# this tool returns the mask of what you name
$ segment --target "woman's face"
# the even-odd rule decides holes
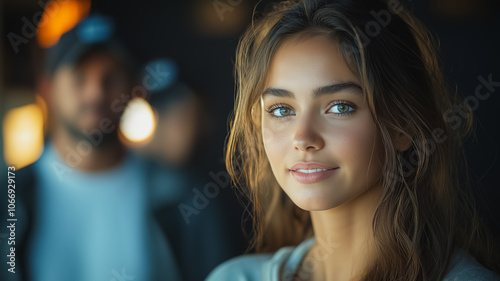
[[[277,181],[294,203],[303,209],[311,211],[325,210],[337,207],[356,198],[375,185],[380,176],[383,159],[383,148],[378,132],[367,105],[364,100],[360,82],[348,67],[334,42],[325,36],[318,36],[304,40],[296,35],[284,41],[272,59],[264,92],[261,99],[262,113],[262,134],[266,153]]]

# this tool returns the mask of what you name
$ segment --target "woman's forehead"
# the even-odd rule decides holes
[[[310,92],[314,89],[325,86],[350,82],[354,84],[361,85],[358,79],[352,72],[345,61],[336,43],[330,37],[323,35],[311,37],[304,41],[298,40],[300,35],[296,35],[288,38],[281,44],[272,58],[267,75],[264,89],[271,88],[285,89],[291,92],[301,91]]]

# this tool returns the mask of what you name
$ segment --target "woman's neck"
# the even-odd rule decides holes
[[[311,217],[315,235],[315,244],[308,253],[307,257],[313,265],[314,269],[311,273],[311,280],[331,280],[335,281],[354,280],[358,280],[369,266],[374,255],[373,242],[373,232],[372,227],[373,217],[381,197],[381,186],[375,186],[353,199],[339,206],[329,210],[319,211],[311,211]]]

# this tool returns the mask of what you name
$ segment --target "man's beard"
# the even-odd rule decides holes
[[[111,131],[108,129],[104,132],[98,128],[86,129],[82,129],[78,128],[75,122],[71,122],[70,120],[60,117],[59,118],[64,128],[73,140],[77,142],[82,141],[86,141],[90,143],[94,147],[99,149],[111,146],[117,144],[119,140],[117,132],[117,122],[113,122],[114,129]]]

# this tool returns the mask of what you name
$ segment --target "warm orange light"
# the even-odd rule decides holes
[[[13,109],[7,112],[4,118],[3,123],[4,153],[5,161],[7,165],[14,165],[18,169],[28,165],[36,161],[40,156],[43,150],[44,141],[43,140],[43,113],[41,108],[35,104],[31,104],[25,106]]]
[[[63,34],[78,24],[79,21],[86,17],[89,13],[91,4],[90,0],[51,0],[47,4],[43,15],[38,26],[37,37],[39,45],[43,48],[47,48],[55,45]]]

